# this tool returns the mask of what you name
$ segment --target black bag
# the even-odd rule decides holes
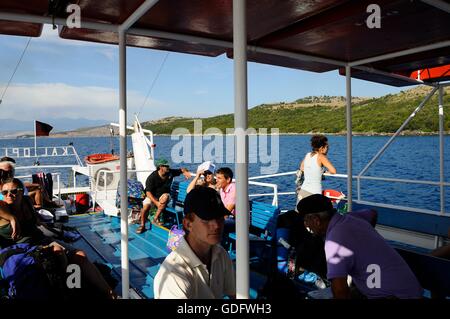
[[[287,240],[289,244],[295,247],[297,255],[297,261],[296,268],[300,267],[317,274],[322,277],[326,277],[327,269],[323,238],[313,235],[307,231],[304,225],[304,221],[301,215],[297,211],[291,210],[278,216],[277,228],[286,228],[290,229],[289,236]]]

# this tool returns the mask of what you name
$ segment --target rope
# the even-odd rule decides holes
[[[142,105],[141,106],[137,115],[139,117],[140,114],[150,94],[153,89],[156,82],[159,77],[163,67],[168,57],[170,52],[167,52],[162,63],[161,64],[159,69],[154,79],[148,92]]]
[[[26,45],[14,70],[4,90],[0,99],[0,104],[1,104],[8,88],[20,64],[29,45],[32,38],[33,37],[30,37]]]

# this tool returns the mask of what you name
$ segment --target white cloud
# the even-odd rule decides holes
[[[116,59],[117,54],[117,49],[114,47],[110,47],[106,48],[103,48],[95,50],[101,55],[105,57],[110,61],[115,61]]]
[[[32,120],[38,117],[57,118],[83,118],[107,120],[117,120],[118,116],[118,90],[113,88],[90,86],[81,87],[77,86],[72,86],[62,83],[41,83],[37,84],[19,84],[10,86],[0,106],[1,117],[19,120]],[[127,96],[127,102],[129,114],[131,114],[139,108],[145,98],[140,92],[129,90]],[[152,100],[147,102],[152,105],[152,112],[159,115],[166,109],[163,102]],[[0,86],[0,92],[3,92],[4,87]]]

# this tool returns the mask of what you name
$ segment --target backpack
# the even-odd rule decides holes
[[[56,261],[56,257],[52,257],[48,249],[45,249],[41,246],[34,246],[27,243],[16,244],[0,250],[0,294],[1,298],[12,299],[39,299],[41,300],[58,299],[62,296],[61,291],[65,282],[62,278]]]
[[[142,206],[142,203],[146,196],[145,194],[145,190],[143,186],[139,181],[135,180],[127,179],[128,195],[127,193],[128,198],[129,208],[133,208],[137,207],[138,211]],[[121,201],[119,189],[120,191],[120,182],[117,190],[116,203],[116,207],[120,208],[120,205]]]

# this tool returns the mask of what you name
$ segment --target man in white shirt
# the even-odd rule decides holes
[[[224,216],[230,214],[222,202],[220,197],[214,189],[206,187],[197,187],[188,193],[185,200],[183,226],[186,234],[181,240],[178,248],[167,256],[154,279],[154,299],[219,299],[225,296],[235,297],[235,271],[231,260],[228,254],[220,245],[224,223]]]

